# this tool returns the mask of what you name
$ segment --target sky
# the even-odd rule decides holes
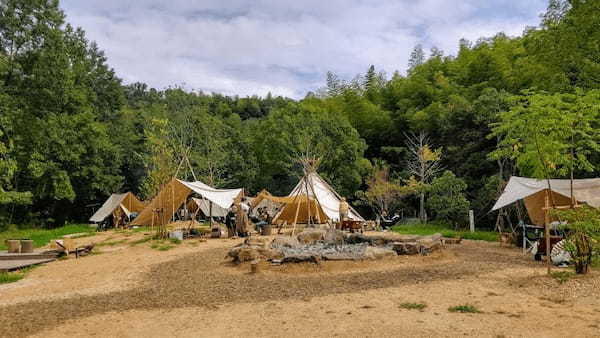
[[[323,0],[103,0],[62,0],[61,6],[67,16],[67,22],[85,29],[88,39],[97,42],[108,58],[108,63],[126,83],[143,82],[154,88],[162,89],[171,86],[180,86],[190,90],[245,96],[271,94],[300,98],[324,85],[326,72],[331,71],[344,79],[349,79],[373,66],[391,76],[395,70],[405,73],[409,56],[415,45],[421,44],[426,51],[436,46],[447,54],[456,54],[460,38],[475,41],[481,37],[490,37],[501,31],[512,37],[520,35],[526,27],[538,25],[547,4],[547,0]]]

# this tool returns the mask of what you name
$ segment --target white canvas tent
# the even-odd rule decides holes
[[[287,202],[274,218],[272,222],[284,221],[290,224],[297,222],[303,223],[308,221],[309,216],[313,219],[323,222],[328,220],[339,221],[339,205],[341,201],[340,195],[319,175],[309,167],[305,170],[305,174],[289,195],[284,198],[278,198]],[[348,218],[356,221],[364,221],[363,217],[350,206]]]
[[[103,221],[110,216],[116,215],[119,211],[124,213],[128,217],[130,217],[132,212],[137,212],[141,211],[144,207],[143,203],[138,200],[130,191],[126,193],[118,194],[112,194],[96,212],[90,217],[89,221],[95,223],[99,223]]]
[[[524,200],[530,218],[534,224],[544,224],[544,213],[543,209],[545,201],[545,192],[548,188],[547,181],[543,180],[512,176],[502,194],[493,207],[492,211],[497,210],[513,203],[519,200]],[[600,207],[600,178],[593,179],[577,179],[573,181],[573,196],[578,203],[585,203],[595,208]],[[571,181],[568,179],[551,179],[550,183],[554,200],[557,206],[568,205],[571,203]]]

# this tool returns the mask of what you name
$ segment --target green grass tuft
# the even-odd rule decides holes
[[[1,272],[0,275],[0,284],[4,284],[16,282],[24,278],[24,274],[20,272]]]
[[[152,237],[150,236],[145,236],[145,237],[131,242],[130,245],[133,246],[140,244],[142,244],[148,242],[152,240]]]
[[[551,276],[556,279],[561,284],[566,283],[570,278],[574,276],[574,274],[573,272],[565,271],[553,271],[552,273],[551,271]]]
[[[455,312],[462,313],[480,313],[482,312],[475,307],[476,306],[468,305],[460,305],[458,306],[454,306],[449,308],[448,311],[450,312],[457,313]]]
[[[392,227],[393,231],[400,234],[415,235],[419,235],[423,236],[432,235],[436,233],[441,233],[443,237],[455,238],[459,238],[474,240],[480,240],[494,242],[498,241],[499,239],[498,233],[491,231],[476,231],[472,233],[468,231],[460,231],[451,229],[447,226],[442,224],[432,223],[425,224],[417,223],[418,224],[397,225]]]
[[[409,303],[404,303],[400,304],[400,307],[405,309],[412,310],[419,310],[421,311],[427,307],[427,305],[423,303],[413,303],[407,302]]]
[[[170,238],[169,241],[174,244],[181,244],[182,242],[182,241],[176,238]]]
[[[73,224],[53,229],[38,229],[34,228],[30,229],[19,229],[0,232],[0,250],[6,250],[7,248],[5,240],[10,239],[30,239],[34,241],[34,247],[41,247],[46,245],[52,240],[61,238],[66,235],[77,233],[87,233],[94,234],[95,229],[85,224]]]

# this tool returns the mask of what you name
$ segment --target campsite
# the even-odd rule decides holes
[[[0,0],[0,337],[579,337],[600,337],[600,0],[409,1],[228,1]]]

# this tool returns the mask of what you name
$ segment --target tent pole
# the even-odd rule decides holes
[[[546,253],[547,273],[550,274],[551,272],[551,252],[550,243],[551,245],[550,236],[550,220],[549,215],[550,203],[549,194],[549,190],[546,190],[545,197],[545,204],[544,213],[545,221],[544,219],[545,227],[545,235],[546,249]]]
[[[306,201],[308,220],[308,225],[310,225],[312,224],[311,219],[311,213],[310,208],[311,210],[311,204],[309,200],[308,180],[308,179],[305,173],[304,184],[305,182],[306,197]]]
[[[300,204],[298,202],[295,214],[294,222],[293,223],[293,227],[292,231],[291,236],[293,236],[295,231],[296,226],[299,212]]]
[[[311,183],[310,188],[311,186],[311,190],[315,198],[316,202],[315,208],[318,206],[322,211],[323,209],[318,198],[314,189],[314,187]],[[320,213],[317,209],[316,213],[318,218],[319,223],[321,224]],[[309,179],[310,181],[310,178]]]

